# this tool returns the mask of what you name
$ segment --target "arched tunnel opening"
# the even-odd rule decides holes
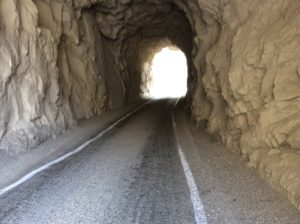
[[[184,53],[180,49],[175,46],[168,45],[160,49],[147,61],[143,63],[142,77],[141,90],[141,96],[147,99],[148,98],[160,99],[161,98],[177,98],[184,97],[187,92],[187,80],[188,74],[187,61]]]
[[[159,165],[167,172],[175,172],[162,164],[171,162],[167,158],[173,158],[168,150],[158,153],[156,148],[148,145],[153,135],[167,148],[174,143],[187,147],[186,158],[193,165],[188,168],[197,173],[192,183],[202,178],[200,165],[206,166],[206,172],[216,176],[226,176],[228,173],[216,174],[211,169],[223,170],[215,160],[228,161],[225,170],[242,160],[249,167],[257,169],[258,173],[271,187],[285,196],[296,208],[300,209],[300,139],[300,65],[299,60],[300,45],[299,40],[300,2],[291,0],[250,1],[234,0],[60,0],[0,0],[0,156],[0,166],[4,174],[0,178],[0,208],[2,192],[6,192],[5,187],[41,164],[48,164],[49,160],[70,152],[84,142],[97,138],[96,132],[106,129],[112,130],[133,116],[131,112],[138,108],[150,117],[143,120],[138,112],[132,120],[142,119],[143,125],[130,123],[121,126],[133,128],[127,133],[136,133],[135,137],[123,135],[124,157],[131,154],[142,139],[147,139],[140,148],[147,158],[159,155],[166,159]],[[297,223],[298,211],[285,210],[289,215],[278,212],[278,222],[268,220],[271,223]],[[207,201],[194,206],[202,208],[212,217],[215,208]],[[216,142],[221,142],[231,154],[218,154]],[[193,151],[196,147],[186,142],[191,138],[203,151]],[[188,192],[195,192],[187,180]],[[268,223],[265,219],[256,217],[259,223]],[[205,195],[198,184],[199,195],[194,197]],[[141,166],[152,164],[145,159]],[[115,147],[109,146],[114,150],[106,156],[113,156]],[[153,148],[153,152],[148,154],[147,148]],[[0,221],[5,216],[0,210]],[[243,176],[240,172],[231,176]],[[143,182],[137,183],[147,189]],[[184,166],[181,175],[188,169]],[[214,223],[223,223],[220,218]],[[145,175],[151,171],[140,171]],[[266,198],[274,195],[265,193]],[[196,222],[198,213],[194,210]],[[129,143],[130,138],[137,141]],[[156,186],[161,183],[150,183]],[[227,172],[235,172],[233,168]]]

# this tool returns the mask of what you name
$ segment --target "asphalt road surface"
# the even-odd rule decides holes
[[[178,151],[179,143],[186,157],[196,186],[205,217],[201,222],[204,224],[267,223],[273,224],[300,223],[300,212],[296,209],[282,196],[274,191],[263,181],[259,178],[256,171],[245,167],[244,163],[238,157],[222,147],[222,145],[211,140],[204,134],[189,126],[185,119],[184,113],[179,108],[175,114],[175,120],[177,125],[176,138],[172,124],[172,118],[175,100],[161,100],[149,104],[134,115],[127,119],[101,138],[79,153],[37,175],[23,184],[0,197],[0,223],[26,224],[37,223],[125,223],[168,223],[172,224],[181,223],[185,224],[198,222],[194,213],[195,209],[190,188]]]

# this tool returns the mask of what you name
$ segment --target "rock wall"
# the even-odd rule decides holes
[[[194,93],[192,111],[197,121],[207,120],[207,129],[210,133],[219,135],[226,146],[230,149],[243,155],[249,161],[249,165],[258,168],[262,176],[277,189],[285,193],[296,206],[300,209],[300,148],[299,141],[300,137],[299,88],[300,79],[299,72],[299,54],[300,46],[299,39],[300,29],[298,25],[300,20],[299,11],[300,3],[292,0],[249,1],[222,1],[220,5],[198,0],[200,7],[208,13],[214,20],[210,29],[218,30],[217,38],[206,53],[204,63],[201,56],[196,56],[194,62],[199,65],[198,70],[199,79],[202,82]],[[203,87],[206,100],[203,101]]]
[[[0,141],[0,148],[12,153],[17,153],[35,147],[46,139],[58,135],[70,125],[76,124],[78,120],[87,119],[101,113],[104,110],[123,106],[126,101],[138,97],[140,92],[140,75],[135,68],[137,62],[142,61],[138,57],[133,60],[130,56],[139,51],[133,37],[141,34],[149,37],[163,38],[167,35],[177,41],[176,29],[189,32],[187,36],[191,36],[189,27],[183,13],[178,10],[171,1],[130,1],[48,0],[4,0],[0,2],[1,18],[1,32],[0,36],[1,48],[1,73],[0,80],[1,84]],[[190,51],[191,40],[181,35],[181,40],[176,42],[183,44],[186,51]],[[133,75],[130,69],[136,71]]]
[[[68,125],[72,125],[79,119],[85,119],[100,113],[106,108],[107,95],[102,67],[98,65],[104,62],[101,51],[103,47],[98,41],[100,34],[97,30],[91,12],[75,11],[70,2],[63,1],[31,0],[14,1],[8,0],[2,0],[0,4],[1,15],[0,52],[1,68],[0,73],[0,103],[1,107],[0,116],[0,148],[4,149],[11,153],[16,153],[29,148],[33,148],[49,137],[60,134]]]
[[[100,31],[109,39],[110,39],[115,50],[115,55],[119,55],[116,60],[117,67],[120,72],[119,76],[123,81],[125,89],[125,101],[129,101],[140,96],[143,87],[141,74],[143,73],[143,65],[147,60],[144,52],[151,52],[153,56],[156,52],[151,48],[156,44],[153,42],[163,42],[168,38],[170,43],[179,46],[187,55],[191,60],[192,42],[192,32],[188,21],[183,11],[178,8],[172,1],[159,1],[149,0],[143,1],[131,0],[129,1],[113,1],[109,3],[105,2],[99,4],[95,4],[94,7],[97,11],[97,21]],[[92,3],[85,2],[86,5],[91,5]],[[189,59],[190,65],[192,63]]]

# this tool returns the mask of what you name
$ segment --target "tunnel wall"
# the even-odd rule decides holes
[[[127,91],[127,99],[140,97],[141,93],[147,92],[147,83],[151,75],[149,75],[151,68],[150,64],[155,55],[165,47],[169,47],[173,46],[178,48],[184,52],[190,65],[192,64],[191,56],[193,45],[193,35],[189,23],[184,14],[184,13],[177,8],[176,8],[160,19],[160,21],[155,20],[154,24],[150,23],[143,27],[133,34],[128,37],[122,46],[122,53],[124,56],[126,67],[127,68],[124,72],[128,78],[126,87]],[[185,35],[178,35],[181,33]]]
[[[299,12],[300,2],[287,0],[253,1],[219,1],[202,1],[198,1],[203,16],[202,19],[207,21],[204,29],[210,29],[212,34],[217,34],[209,38],[215,42],[206,44],[198,33],[195,43],[199,47],[194,62],[198,72],[199,82],[193,95],[192,113],[197,122],[206,121],[207,131],[212,134],[217,134],[229,149],[240,154],[248,161],[248,165],[257,168],[262,176],[275,188],[284,193],[299,209],[300,205],[300,155],[299,150],[300,128],[299,95],[300,91],[299,60],[300,45],[299,40],[300,29],[298,24],[300,19]]]
[[[115,104],[110,102],[106,85],[110,80],[105,80],[104,73],[111,72],[109,67],[99,66],[113,61],[109,52],[113,51],[107,43],[103,43],[101,35],[96,26],[93,17],[94,12],[88,11],[75,10],[72,4],[67,1],[25,0],[20,1],[2,0],[0,6],[2,19],[1,20],[0,44],[1,48],[0,55],[1,66],[0,89],[1,96],[0,101],[1,108],[0,117],[0,148],[4,149],[11,153],[17,153],[36,146],[46,139],[59,134],[69,126],[74,124],[79,120],[86,119],[101,113],[102,111]]]

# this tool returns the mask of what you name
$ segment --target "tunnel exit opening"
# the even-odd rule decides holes
[[[176,98],[185,96],[187,91],[187,79],[188,75],[187,60],[185,55],[179,48],[175,47],[164,47],[159,51],[155,54],[152,60],[149,65],[148,84],[147,92],[144,96],[157,99],[162,98]]]

